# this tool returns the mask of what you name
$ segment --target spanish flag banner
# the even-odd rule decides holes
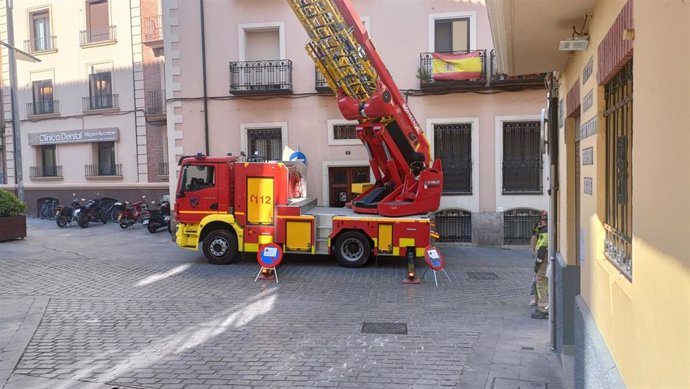
[[[482,59],[479,51],[475,51],[461,54],[453,54],[433,53],[433,65],[432,78],[435,80],[465,80],[480,79],[482,70]]]

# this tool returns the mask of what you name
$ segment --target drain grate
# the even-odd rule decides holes
[[[467,273],[470,279],[477,280],[494,280],[499,278],[497,274],[492,272],[469,272]]]
[[[390,323],[368,322],[363,322],[361,333],[387,334],[395,334],[406,335],[408,334],[407,325],[406,323]]]

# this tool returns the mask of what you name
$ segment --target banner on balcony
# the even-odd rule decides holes
[[[436,80],[465,80],[480,79],[482,71],[482,59],[479,51],[460,54],[453,54],[433,53],[432,79]]]

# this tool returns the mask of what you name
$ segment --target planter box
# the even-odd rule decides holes
[[[3,241],[12,240],[26,237],[26,215],[21,215],[19,216],[0,217],[0,242]]]

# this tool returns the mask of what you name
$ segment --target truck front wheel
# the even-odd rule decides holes
[[[228,264],[238,257],[238,245],[236,236],[227,230],[219,229],[210,232],[204,239],[203,244],[203,252],[205,256],[210,263],[219,265]]]
[[[337,260],[341,266],[352,268],[363,266],[367,262],[371,255],[371,244],[365,235],[356,231],[347,231],[338,237],[334,246],[334,252]]]

